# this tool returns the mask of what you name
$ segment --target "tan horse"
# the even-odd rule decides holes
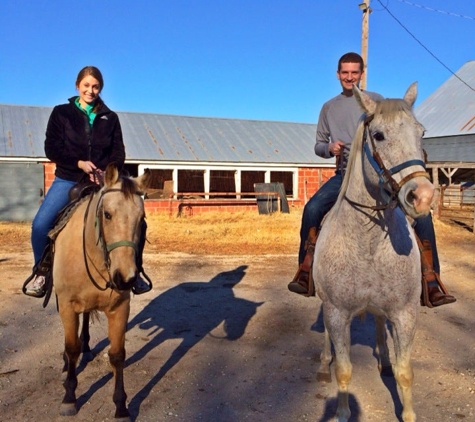
[[[108,334],[110,342],[109,357],[115,381],[113,400],[116,406],[115,418],[119,421],[130,421],[130,417],[126,404],[127,396],[124,389],[123,372],[125,357],[125,337],[130,307],[130,291],[138,273],[136,262],[137,247],[140,239],[140,228],[145,216],[142,194],[151,176],[148,170],[138,178],[120,178],[117,168],[113,165],[109,165],[105,172],[103,188],[87,197],[79,205],[63,229],[57,235],[54,246],[53,278],[55,291],[65,335],[65,350],[64,354],[66,375],[64,383],[65,392],[60,411],[60,415],[73,415],[77,413],[75,392],[77,384],[76,368],[81,351],[82,343],[78,335],[80,314],[86,315],[83,324],[87,324],[90,312],[100,311],[106,314],[108,322]]]
[[[367,116],[360,122],[351,149],[346,173],[338,200],[328,215],[316,245],[313,271],[317,292],[322,301],[325,329],[325,344],[321,356],[319,379],[330,378],[331,342],[335,351],[335,373],[338,385],[338,402],[337,417],[339,422],[347,422],[350,416],[348,389],[352,373],[350,358],[350,324],[354,317],[367,311],[375,315],[377,332],[376,336],[381,368],[390,368],[389,354],[386,342],[385,320],[389,320],[392,326],[395,351],[394,375],[402,393],[403,412],[402,419],[406,422],[414,422],[416,418],[412,404],[413,373],[410,358],[421,294],[421,268],[419,251],[409,217],[416,218],[429,214],[434,197],[434,188],[425,172],[421,140],[424,129],[411,112],[417,95],[417,84],[412,84],[402,99],[389,99],[376,102],[357,88],[353,89],[355,97]]]

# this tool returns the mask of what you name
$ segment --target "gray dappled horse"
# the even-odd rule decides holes
[[[375,315],[377,344],[380,357],[380,369],[390,368],[389,353],[386,343],[385,323],[387,318],[392,326],[395,351],[394,375],[402,393],[403,410],[402,415],[404,422],[416,421],[412,403],[413,372],[410,359],[421,295],[421,273],[420,254],[410,220],[428,214],[434,199],[434,189],[425,170],[421,140],[424,130],[411,111],[417,95],[417,84],[413,83],[408,89],[403,99],[387,99],[377,102],[354,86],[353,92],[365,115],[359,124],[351,149],[346,173],[338,199],[325,221],[316,244],[313,271],[317,294],[322,301],[325,330],[325,344],[321,356],[319,379],[330,379],[331,347],[333,342],[335,357],[335,372],[338,385],[338,402],[337,417],[339,422],[347,422],[350,416],[348,389],[352,373],[352,366],[349,355],[351,342],[350,325],[354,317],[367,311]]]

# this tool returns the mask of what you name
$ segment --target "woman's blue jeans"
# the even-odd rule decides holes
[[[308,237],[309,231],[313,226],[319,229],[323,219],[335,203],[338,197],[343,178],[340,172],[336,172],[336,174],[323,184],[320,188],[310,199],[305,206],[303,211],[300,235],[299,261],[299,265],[303,262],[306,253],[305,248],[305,244]],[[431,215],[416,219],[414,228],[415,232],[421,241],[428,239],[431,245],[433,260],[433,268],[436,273],[440,274],[440,266],[438,256],[434,227]]]
[[[48,233],[53,227],[56,218],[59,211],[69,203],[69,191],[75,184],[75,182],[62,179],[56,177],[48,191],[32,223],[31,242],[33,250],[35,267],[39,262],[45,248],[49,242]]]

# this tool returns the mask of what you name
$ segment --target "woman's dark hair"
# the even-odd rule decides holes
[[[339,59],[338,66],[338,71],[342,70],[341,69],[341,64],[344,63],[359,63],[360,65],[360,70],[364,72],[364,61],[362,57],[358,54],[353,52],[350,52],[345,54]]]
[[[98,68],[94,66],[87,66],[80,70],[77,76],[76,83],[76,87],[78,87],[81,81],[87,76],[91,76],[98,80],[100,87],[100,93],[104,86],[104,82],[102,74]],[[99,110],[103,103],[102,99],[98,96],[96,103],[94,107],[94,112],[97,112]]]

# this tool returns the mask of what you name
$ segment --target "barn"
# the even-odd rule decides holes
[[[415,115],[426,129],[423,142],[427,155],[428,162],[427,166],[431,174],[434,184],[441,189],[442,197],[442,205],[473,205],[475,196],[475,61],[468,61],[453,75],[415,109]]]
[[[146,206],[148,212],[197,212],[219,208],[231,211],[258,209],[259,199],[272,204],[286,202],[288,206],[301,206],[334,171],[335,161],[318,158],[313,152],[315,124],[195,117],[139,113],[119,112],[126,149],[126,170],[132,175],[141,174],[146,167],[152,170],[153,183],[147,195]],[[52,107],[0,105],[1,126],[0,179],[0,219],[7,221],[27,221],[33,219],[38,206],[54,177],[54,165],[45,158],[43,145],[45,129]],[[276,191],[279,195],[255,195],[256,190],[265,192]]]

